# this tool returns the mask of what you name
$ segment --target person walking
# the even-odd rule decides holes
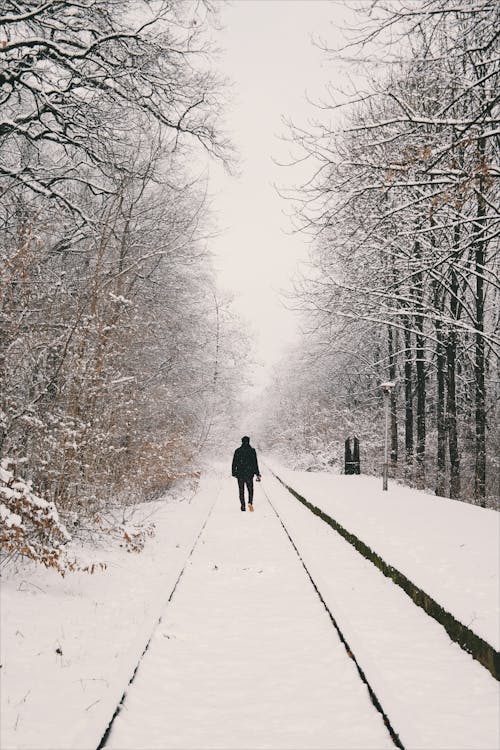
[[[253,512],[253,478],[255,475],[258,482],[261,478],[255,449],[250,444],[250,439],[247,435],[241,438],[242,445],[234,451],[232,465],[232,476],[238,480],[239,496],[241,511],[245,511],[245,485],[248,493],[248,507],[249,511]]]

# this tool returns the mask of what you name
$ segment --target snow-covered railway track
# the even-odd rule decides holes
[[[487,669],[496,680],[500,680],[500,653],[471,629],[459,621],[432,597],[395,567],[389,564],[378,554],[354,534],[342,526],[338,521],[304,497],[270,469],[271,473],[288,491],[291,495],[334,530],[365,558],[371,562],[385,576],[389,578],[407,594],[416,605],[443,627],[450,639]]]
[[[117,750],[201,748],[325,748],[401,748],[425,750],[441,748],[494,750],[498,744],[498,719],[497,684],[483,668],[451,643],[442,629],[372,565],[301,503],[292,500],[288,490],[271,476],[256,491],[256,513],[239,513],[233,484],[227,480],[226,488],[209,509],[155,626],[96,747]]]
[[[498,683],[486,669],[453,642],[443,628],[408,596],[405,591],[361,554],[343,535],[334,533],[320,513],[311,512],[310,504],[293,500],[288,486],[272,477],[266,483],[266,493],[320,598],[355,657],[357,665],[380,704],[400,742],[406,747],[433,750],[437,747],[467,750],[472,747],[493,750],[500,745],[500,707]]]
[[[146,642],[138,660],[130,676],[119,701],[109,713],[110,715],[109,721],[96,747],[96,750],[102,750],[105,746],[115,720],[119,714],[123,706],[127,693],[135,678],[140,667],[142,661],[149,649],[151,643],[163,619],[165,609],[172,600],[183,576],[203,533],[217,501],[218,495],[210,506],[200,528],[195,537],[189,552],[162,609],[161,613],[154,626],[149,637]]]
[[[404,746],[397,732],[393,726],[390,717],[388,716],[374,690],[368,680],[363,669],[349,644],[336,619],[330,608],[323,597],[319,588],[303,558],[283,519],[265,489],[263,488],[264,495],[279,521],[289,541],[300,561],[317,595],[325,609],[336,632],[345,649],[347,654],[353,661],[356,667],[359,677],[367,689],[371,700],[375,708],[381,715],[385,725],[395,746],[404,750]]]
[[[131,680],[98,748],[139,750],[145,748],[169,749],[214,747],[241,749],[271,747],[277,750],[334,747],[379,750],[402,746],[338,628],[336,632],[315,583],[301,562],[271,504],[259,501],[255,514],[240,514],[234,495],[234,483],[228,483],[192,550],[190,563],[176,590],[176,595],[152,635]]]

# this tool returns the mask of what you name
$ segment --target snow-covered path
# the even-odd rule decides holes
[[[234,480],[227,477],[227,465],[205,472],[194,498],[165,499],[137,509],[138,513],[154,514],[157,534],[137,558],[114,544],[79,552],[106,560],[107,569],[92,577],[80,572],[62,579],[53,571],[25,569],[30,583],[14,575],[2,584],[0,746],[6,750],[96,750],[97,746],[116,750],[183,749],[188,750],[247,750],[296,748],[300,750],[395,747],[393,742],[327,612],[328,608],[405,750],[497,750],[500,746],[500,685],[489,672],[451,640],[443,628],[327,524],[302,505],[267,470],[256,490],[256,513],[240,513]],[[376,527],[361,514],[344,478],[330,475],[318,481],[324,491],[318,502],[333,503],[348,530],[359,530],[384,557],[398,543],[402,566],[415,555],[407,534],[408,553],[404,555],[404,526],[376,493],[370,498],[381,516]],[[449,576],[455,557],[463,554],[463,546],[440,556],[431,538],[425,563],[425,532],[420,531],[417,573],[423,580],[433,570],[438,600],[452,589],[458,606],[480,608],[482,593],[487,614],[496,607],[480,564],[471,606],[472,571],[461,603],[459,583]],[[404,502],[412,518],[422,512],[420,493],[415,499],[395,486],[390,503]],[[446,543],[457,535],[453,505],[441,506],[451,522],[441,524]],[[478,549],[477,529],[460,526],[465,548]],[[497,555],[496,540],[481,532],[485,548],[481,560]],[[103,743],[103,736],[125,689],[125,699]],[[301,476],[287,471],[289,485],[301,489]],[[388,533],[375,535],[385,522]],[[489,621],[478,608],[478,619]]]
[[[117,750],[153,748],[235,748],[239,750],[254,748],[341,748],[380,749],[394,746],[380,715],[372,704],[369,695],[274,512],[259,491],[254,514],[240,512],[232,482],[227,480],[175,595],[129,689],[123,707],[114,724],[105,747]]]

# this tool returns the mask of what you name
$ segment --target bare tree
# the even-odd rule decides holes
[[[465,426],[472,416],[475,425],[475,500],[483,505],[486,500],[487,425],[487,374],[500,349],[498,322],[491,307],[500,287],[498,257],[498,41],[496,33],[498,10],[492,3],[479,1],[463,11],[447,0],[427,0],[423,3],[375,2],[365,28],[349,53],[384,49],[379,58],[390,61],[386,74],[372,81],[370,91],[353,95],[344,107],[344,125],[334,128],[320,115],[311,128],[301,128],[290,124],[292,141],[298,149],[298,159],[311,161],[311,175],[299,191],[287,193],[295,202],[297,227],[315,236],[314,274],[302,288],[302,305],[318,319],[365,321],[390,331],[387,346],[387,374],[395,375],[403,358],[405,386],[405,437],[407,462],[412,462],[414,441],[414,404],[416,400],[416,432],[415,453],[418,481],[424,484],[429,441],[436,431],[436,489],[442,493],[448,439],[450,462],[450,494],[456,498],[460,491],[460,459],[457,424],[457,379],[460,375],[462,421]],[[321,111],[332,112],[339,108],[334,101],[322,103]],[[399,353],[394,343],[398,331],[405,346]],[[410,60],[401,60],[403,52],[410,50]],[[469,406],[471,395],[475,405],[471,416]],[[393,446],[397,428],[393,416]],[[375,346],[374,362],[381,358]]]
[[[182,147],[190,136],[219,158],[227,157],[227,144],[219,134],[216,123],[219,105],[217,80],[206,64],[209,49],[205,29],[210,7],[202,3],[141,2],[110,0],[55,0],[31,2],[5,0],[0,18],[0,155],[0,175],[4,177],[3,192],[19,185],[45,198],[54,199],[84,220],[89,218],[74,192],[81,185],[93,195],[112,193],[115,174],[130,175],[128,149],[123,147],[132,132],[136,141],[146,144],[161,131],[170,148]]]

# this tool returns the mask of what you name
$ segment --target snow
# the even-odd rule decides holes
[[[500,695],[498,683],[487,670],[450,640],[443,628],[418,607],[404,592],[361,555],[344,539],[294,498],[273,478],[266,478],[269,495],[296,543],[300,553],[358,660],[404,746],[409,750],[492,750],[500,748]]]
[[[161,502],[149,504],[142,509],[156,525],[156,537],[147,540],[144,552],[136,554],[111,544],[104,550],[73,549],[81,562],[105,562],[107,569],[93,574],[73,573],[63,578],[54,571],[29,566],[16,576],[3,581],[1,593],[1,663],[0,746],[4,750],[87,750],[96,747],[160,614],[191,549],[193,541],[217,495],[217,479],[208,475],[192,502]]]
[[[389,491],[382,491],[382,480],[374,477],[291,471],[272,458],[267,461],[278,476],[311,503],[323,510],[434,599],[457,619],[498,650],[500,646],[500,515],[496,511],[424,493],[389,481]]]
[[[14,478],[14,474],[8,469],[10,462],[9,458],[1,461],[0,470],[0,481],[2,494],[9,499],[17,499],[26,494],[26,499],[34,509],[39,510],[48,511],[48,516],[52,518],[56,521],[59,521],[55,506],[42,498],[35,495],[31,489],[31,483],[19,480]]]
[[[22,521],[21,517],[17,514],[13,513],[2,503],[0,503],[0,519],[4,525],[10,528],[15,527],[22,527]]]
[[[114,293],[110,292],[109,291],[109,296],[113,301],[118,302],[122,304],[127,305],[133,304],[132,301],[126,298],[122,295],[115,295]]]
[[[500,745],[499,685],[486,670],[450,640],[443,629],[327,525],[305,508],[265,470],[256,491],[254,514],[240,513],[236,484],[225,468],[205,475],[192,501],[160,501],[142,508],[143,514],[155,510],[156,535],[137,556],[115,546],[78,553],[107,564],[107,570],[90,575],[76,572],[63,579],[51,570],[26,568],[23,576],[10,574],[2,589],[1,747],[7,750],[95,750],[149,638],[150,643],[105,745],[116,750],[165,748],[364,748],[393,748],[392,741],[272,507],[280,514],[316,584],[407,750],[497,750]],[[355,522],[362,528],[362,497],[347,494],[347,479],[367,493],[367,502],[377,506],[378,525],[387,527],[375,550],[387,552],[398,514],[384,503],[400,492],[407,520],[426,512],[425,495],[393,487],[385,499],[363,477],[309,476],[336,498],[349,497],[349,511],[340,522],[356,533]],[[450,547],[450,566],[435,567],[435,592],[455,590],[446,579],[460,567],[462,548]],[[475,544],[477,530],[473,523],[460,531],[467,550]],[[290,471],[286,477],[292,486],[304,490],[309,477]],[[431,533],[417,549],[429,542],[428,567],[436,563],[435,539]],[[468,607],[469,588],[465,589],[463,607]],[[404,539],[397,548],[403,563]],[[416,571],[426,567],[421,559]]]
[[[0,518],[2,522],[3,531],[0,535],[2,547],[12,552],[11,543],[13,538],[19,539],[23,537],[25,548],[31,551],[34,559],[43,559],[45,551],[49,557],[51,552],[57,554],[63,545],[70,541],[71,537],[66,528],[60,521],[55,505],[33,494],[31,481],[26,482],[17,478],[8,468],[11,462],[7,459],[3,459],[0,464]],[[38,537],[37,542],[44,540],[41,544],[31,545],[27,526],[37,525]]]
[[[105,747],[118,750],[218,748],[280,748],[284,749],[316,748],[393,748],[389,735],[310,582],[270,506],[257,494],[255,514],[240,513],[235,482],[228,479],[180,586],[143,661]]]

